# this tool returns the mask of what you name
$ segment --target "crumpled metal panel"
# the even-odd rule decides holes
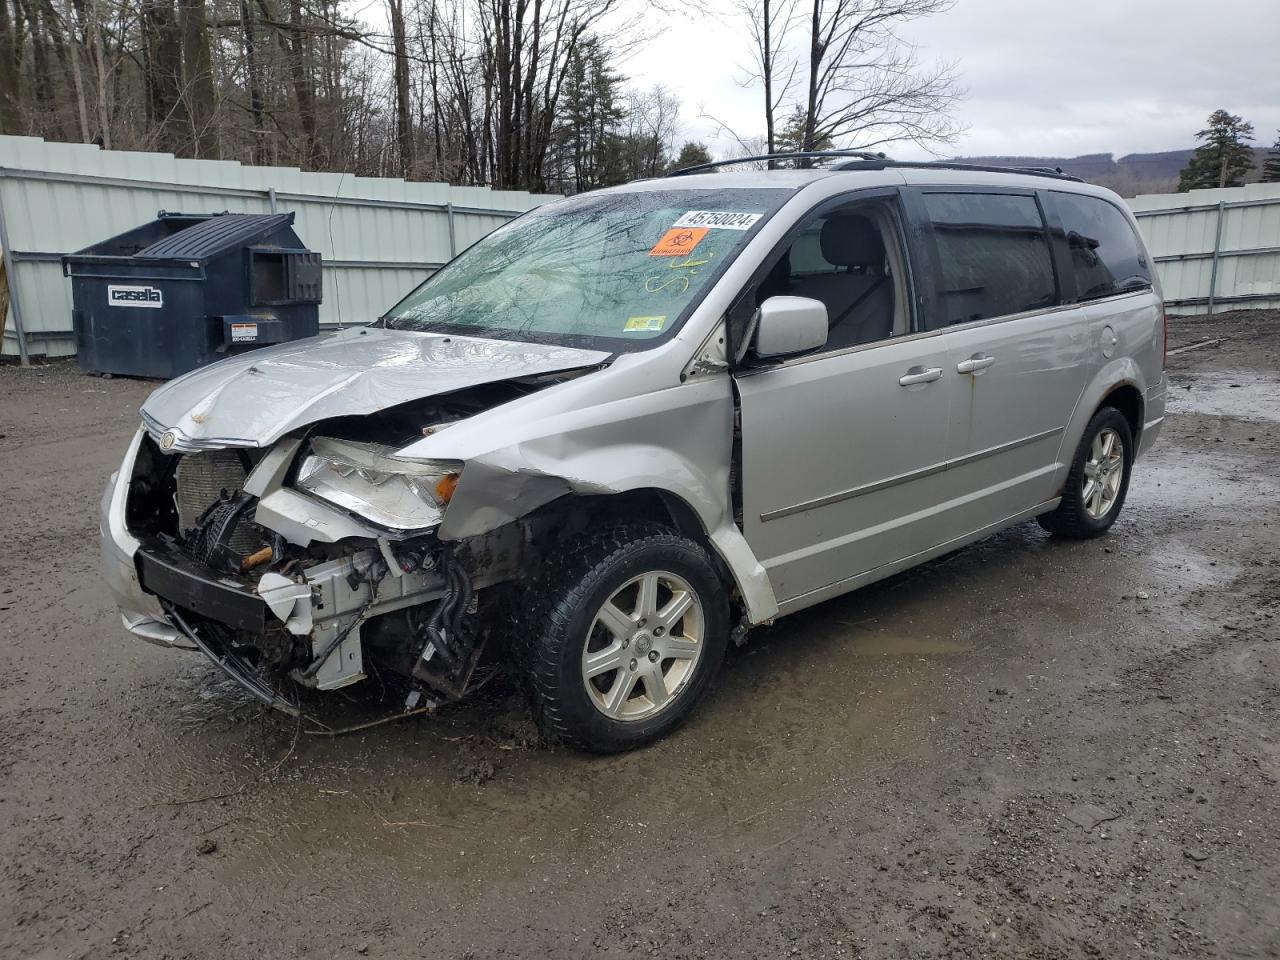
[[[600,364],[611,356],[606,352],[512,341],[490,340],[363,327],[263,349],[214,364],[164,385],[142,407],[145,417],[188,440],[203,443],[222,441],[244,446],[266,446],[297,427],[339,416],[364,415],[395,405],[487,383]]]
[[[672,358],[689,356],[683,348],[664,357],[661,351],[622,354],[604,376],[579,378],[525,398],[510,407],[487,411],[407,446],[399,455],[425,459],[457,459],[466,464],[439,531],[442,540],[462,540],[488,533],[565,494],[607,495],[653,489],[680,500],[694,512],[713,546],[731,570],[753,623],[766,622],[779,610],[768,576],[731,518],[729,484],[734,407],[731,381],[722,374],[660,390],[653,385],[669,375]]]

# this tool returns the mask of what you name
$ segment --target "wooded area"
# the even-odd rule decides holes
[[[633,0],[380,0],[381,6],[359,8],[333,0],[0,0],[0,131],[97,144],[109,149],[156,150],[178,155],[515,189],[573,192],[664,172],[671,167],[710,160],[700,143],[679,144],[681,101],[670,88],[628,88],[618,66],[630,46],[643,41]],[[760,124],[769,148],[868,147],[904,140],[946,143],[954,136],[955,77],[947,64],[921,68],[910,48],[897,42],[893,25],[947,9],[947,0],[762,0],[744,5],[732,25],[755,36],[762,59],[765,102]],[[733,133],[743,147],[758,139],[754,130]]]

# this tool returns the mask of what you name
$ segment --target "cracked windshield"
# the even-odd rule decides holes
[[[621,192],[567,201],[533,212],[487,237],[428,280],[388,313],[384,324],[390,328],[626,349],[674,330],[767,217],[792,194],[787,190],[672,191]]]

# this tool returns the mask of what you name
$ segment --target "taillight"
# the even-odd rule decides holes
[[[1162,370],[1167,369],[1168,343],[1168,315],[1167,310],[1162,312],[1163,324],[1163,337],[1162,360]]]

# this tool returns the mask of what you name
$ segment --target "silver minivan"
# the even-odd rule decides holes
[[[590,751],[626,750],[664,735],[686,718],[712,682],[730,641],[742,643],[750,630],[1035,517],[1052,535],[1084,539],[1106,532],[1123,506],[1134,461],[1155,442],[1165,412],[1165,325],[1160,292],[1133,218],[1115,194],[1051,172],[892,162],[879,156],[830,154],[806,169],[702,169],[556,201],[522,216],[475,244],[372,323],[228,359],[157,388],[102,505],[104,568],[128,631],[162,645],[198,649],[263,701],[295,714],[316,699],[300,688],[334,691],[372,676],[397,711],[461,698],[499,669],[521,681],[546,734]]]

